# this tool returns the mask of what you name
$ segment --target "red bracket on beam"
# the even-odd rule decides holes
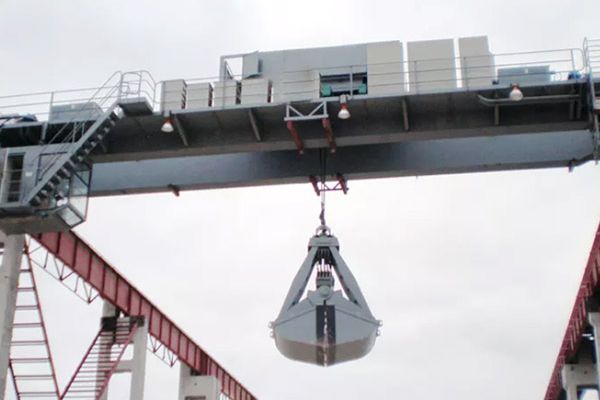
[[[294,121],[287,121],[287,128],[290,132],[298,150],[299,154],[303,154],[304,152],[304,146],[302,141],[297,131],[293,122]]]
[[[345,194],[347,194],[348,191],[347,182],[345,178],[341,173],[337,173],[336,178],[337,176],[338,181],[338,185],[336,185],[336,187],[339,186],[340,190]]]
[[[318,183],[318,181],[316,177],[312,175],[310,175],[309,178],[309,180],[312,185],[315,192],[317,196],[320,196],[320,189]]]

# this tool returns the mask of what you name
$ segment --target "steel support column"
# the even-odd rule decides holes
[[[13,325],[16,306],[18,282],[22,259],[25,237],[24,235],[11,235],[6,237],[4,244],[4,251],[0,273],[0,397],[5,396],[6,388],[7,376],[13,330]]]
[[[597,388],[598,384],[596,368],[595,364],[565,364],[562,369],[561,373],[562,385],[566,393],[566,400],[579,400],[579,395],[584,389]]]
[[[204,376],[195,374],[186,364],[180,364],[180,379],[178,400],[185,400],[189,398],[195,399],[214,400],[219,400],[219,395],[221,391],[219,380],[211,376]]]
[[[600,381],[600,368],[597,366],[600,365],[600,312],[588,312],[588,321],[593,328],[594,344],[594,349],[596,364],[595,372],[596,374],[596,383],[598,384]]]

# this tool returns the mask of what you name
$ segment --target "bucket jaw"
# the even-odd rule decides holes
[[[282,308],[276,320],[271,323],[272,332],[277,348],[282,354],[291,359],[326,366],[363,357],[372,349],[381,323],[372,314],[354,277],[339,253],[339,243],[326,226],[322,226],[317,229],[317,234],[310,239],[308,254],[292,283]],[[316,278],[316,291],[309,290],[305,298],[302,298],[315,267],[317,269]],[[334,290],[336,274],[342,290]]]

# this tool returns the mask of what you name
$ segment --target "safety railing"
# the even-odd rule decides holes
[[[63,126],[47,140],[40,154],[40,164],[38,168],[38,179],[42,178],[47,170],[68,150],[70,146],[82,136],[94,120],[98,118],[105,112],[118,100],[134,97],[148,99],[152,103],[154,102],[156,83],[147,71],[141,71],[125,72],[117,71],[106,80],[103,85],[95,89],[92,95],[83,102],[75,103],[70,107],[60,108],[62,103],[49,103],[49,109],[50,117],[53,112],[58,120],[62,119]],[[60,146],[53,146],[59,142]]]
[[[583,44],[583,51],[590,96],[589,99],[592,109],[596,110],[600,109],[600,100],[596,91],[596,84],[599,79],[600,81],[600,39],[591,39],[585,38]],[[594,141],[594,159],[597,160],[600,158],[600,118],[597,113],[592,113],[592,129]]]
[[[35,93],[0,97],[0,115],[11,114],[33,114],[40,120],[57,120],[57,107],[80,104],[82,112],[93,112],[95,108],[91,99],[99,98],[108,103],[124,97],[144,97],[155,111],[166,111],[172,109],[220,108],[248,104],[280,103],[335,97],[341,93],[353,96],[363,95],[372,97],[417,94],[452,91],[474,91],[500,87],[508,87],[514,82],[522,86],[548,84],[579,79],[589,72],[588,65],[600,61],[600,55],[595,52],[600,43],[588,41],[583,45],[587,50],[594,49],[586,59],[585,50],[574,48],[554,50],[419,60],[409,60],[397,62],[348,65],[314,69],[286,70],[276,77],[264,77],[263,87],[256,86],[260,80],[254,78],[244,79],[240,76],[231,74],[226,81],[220,81],[218,77],[190,78],[180,79],[185,83],[176,91],[181,91],[182,101],[173,106],[164,100],[174,93],[165,87],[168,81],[155,81],[148,71],[116,73],[119,78],[114,82],[105,84],[100,87]]]
[[[136,97],[143,97],[153,106],[157,104],[156,95],[156,90],[159,86],[148,71],[141,70],[137,71],[125,72],[118,71],[112,74],[101,86],[72,89],[50,91],[0,96],[0,116],[5,118],[11,115],[28,116],[35,116],[35,119],[42,121],[53,119],[63,122],[92,115],[117,100]],[[64,115],[68,116],[66,121]]]
[[[49,138],[41,149],[37,171],[37,181],[41,181],[52,167],[85,132],[90,126],[92,121],[99,117],[104,113],[104,109],[109,107],[120,95],[123,76],[122,72],[118,71],[109,77],[102,86],[95,90],[92,96],[88,98],[85,102],[75,104],[71,107],[56,112],[63,114],[63,124],[60,129]],[[54,112],[55,108],[51,104],[50,112]]]
[[[591,39],[585,38],[583,44],[583,51],[585,63],[589,73],[593,76],[595,72],[596,75],[600,74],[600,39]],[[596,76],[594,77],[600,79],[600,76]]]
[[[591,39],[585,38],[583,44],[583,48],[584,62],[590,85],[590,91],[592,99],[596,99],[595,87],[594,82],[600,79],[600,39]]]
[[[564,49],[560,50],[515,53],[447,58],[437,58],[388,63],[351,65],[311,70],[300,70],[286,71],[283,76],[283,96],[301,95],[314,97],[315,90],[319,90],[318,97],[325,97],[323,85],[324,80],[330,77],[341,77],[338,83],[347,94],[369,94],[383,92],[391,94],[404,93],[413,94],[457,90],[480,90],[500,86],[510,86],[513,82],[524,86],[565,81],[581,77],[585,69],[581,49]],[[365,80],[357,85],[357,77]]]
[[[190,90],[186,93],[185,84],[180,88],[186,101],[179,108],[220,108],[241,105],[253,105],[269,103],[284,103],[297,101],[323,99],[344,94],[355,96],[363,95],[372,97],[391,96],[453,91],[477,91],[496,87],[504,88],[516,83],[522,86],[558,83],[582,79],[587,70],[582,49],[569,48],[556,50],[512,53],[420,60],[412,60],[387,63],[356,64],[314,69],[285,70],[279,76],[260,79],[252,78],[245,79],[232,74],[226,82],[218,81],[218,77],[182,79]],[[172,104],[160,103],[158,108],[162,111],[168,110]]]

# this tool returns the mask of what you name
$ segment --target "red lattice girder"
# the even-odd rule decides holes
[[[109,302],[129,316],[143,316],[148,322],[149,334],[168,349],[182,362],[201,374],[213,376],[220,380],[222,393],[232,400],[255,400],[256,398],[197,344],[191,339],[137,289],[130,283],[112,266],[93,249],[73,232],[54,232],[35,235],[34,239],[96,290],[103,299]]]

